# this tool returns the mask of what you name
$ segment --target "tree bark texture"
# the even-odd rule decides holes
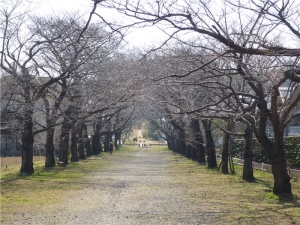
[[[177,148],[178,148],[177,152],[182,155],[185,156],[186,156],[186,144],[184,138],[183,140],[184,136],[181,132],[180,132],[179,136],[177,140]]]
[[[167,141],[168,149],[173,151],[174,153],[175,149],[174,138],[172,136],[168,135],[166,135]]]
[[[274,142],[270,141],[266,134],[267,118],[269,118],[265,115],[268,115],[267,110],[260,113],[259,128],[257,138],[260,143],[267,153],[271,163],[272,167],[272,172],[274,180],[273,193],[277,195],[284,194],[292,194],[291,188],[290,177],[288,174],[286,167],[285,155],[284,146],[284,130],[279,125],[280,123],[278,114],[276,114],[276,107],[274,107],[273,113],[271,117],[271,122],[273,127],[274,135]],[[260,109],[262,110],[264,109],[261,105]],[[272,102],[276,102],[275,100]]]
[[[25,119],[23,132],[22,137],[22,163],[21,167],[20,172],[26,174],[30,174],[34,173],[33,162],[33,146],[34,140],[33,129],[33,125],[32,116],[33,112],[34,111],[30,110],[25,113]]]
[[[45,167],[54,167],[55,165],[54,145],[54,128],[49,128],[51,129],[47,130],[46,138],[45,151]]]
[[[61,128],[60,140],[59,157],[59,161],[64,162],[66,164],[68,164],[68,160],[69,142],[69,133],[71,128],[70,127],[69,121],[64,120],[64,121]]]
[[[202,120],[202,124],[203,124],[205,130],[206,144],[207,157],[208,167],[211,168],[216,168],[217,166],[216,160],[215,147],[212,135],[211,128],[211,121],[207,120]]]
[[[227,174],[229,173],[228,168],[228,164],[229,150],[229,146],[230,134],[224,132],[223,137],[222,154],[222,172],[223,174]]]
[[[100,133],[94,133],[96,134],[92,135],[92,155],[96,155],[100,153],[97,152],[99,152],[100,138]]]
[[[77,139],[78,141],[77,134],[77,124],[74,124],[74,125],[71,130],[71,147],[70,145],[71,151],[71,157],[70,161],[75,162],[79,161],[78,152]]]
[[[244,159],[243,172],[242,179],[250,182],[256,179],[254,178],[253,173],[253,164],[252,166],[253,160],[253,133],[249,127],[248,125],[247,128],[245,130],[245,135],[244,135],[246,143],[245,145],[244,154]]]
[[[47,94],[47,92],[45,92],[42,96],[46,112],[46,120],[47,126],[50,130],[47,130],[46,138],[45,151],[45,158],[46,156],[45,163],[45,167],[54,167],[55,165],[54,141],[54,130],[55,130],[54,126],[57,120],[57,115],[59,107],[64,98],[66,94],[66,80],[62,80],[62,91],[57,99],[56,99],[52,109],[51,109]]]
[[[199,163],[206,163],[205,154],[205,149],[203,145],[203,139],[201,131],[200,126],[199,120],[193,119],[192,118],[191,124],[192,132],[194,133],[195,137],[195,141],[194,146],[195,144],[196,148],[193,148],[192,159],[194,160],[198,160]]]
[[[24,89],[24,98],[25,102],[24,107],[24,124],[22,136],[22,163],[21,167],[20,172],[26,174],[30,174],[34,173],[33,162],[33,145],[34,141],[33,126],[33,104],[30,100],[30,92],[29,87]],[[28,85],[29,82],[25,84]]]
[[[171,123],[175,129],[176,131],[177,136],[176,141],[176,152],[184,156],[186,155],[186,137],[184,129],[174,120],[172,120]]]
[[[186,147],[186,158],[191,159],[192,157],[192,146],[188,144]]]
[[[228,168],[228,161],[230,153],[230,134],[226,132],[224,132],[223,137],[223,142],[222,159],[222,172],[223,174],[227,174],[229,173]],[[231,131],[232,131],[234,126],[234,122],[232,120],[228,120],[230,121],[227,121],[226,130],[230,132]]]
[[[284,194],[290,194],[292,193],[291,188],[290,177],[288,174],[287,169],[287,165],[285,159],[284,143],[283,136],[283,132],[281,133],[278,132],[277,135],[275,132],[275,137],[274,148],[269,150],[270,157],[271,161],[272,169],[272,173],[274,178],[274,182],[273,193],[277,195]]]
[[[104,150],[105,152],[109,152],[109,147],[110,139],[111,141],[110,135],[105,135],[104,138]]]
[[[193,161],[197,161],[197,157],[198,159],[197,155],[198,151],[197,153],[197,148],[194,146],[192,146],[191,149],[191,158]]]

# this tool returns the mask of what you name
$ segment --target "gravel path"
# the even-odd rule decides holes
[[[170,166],[173,160],[171,156],[170,152],[156,151],[146,148],[143,148],[131,154],[113,154],[110,163],[99,171],[93,173],[82,185],[85,187],[75,192],[74,198],[66,200],[64,205],[54,208],[48,212],[27,213],[23,214],[23,220],[16,220],[18,224],[101,224],[108,225],[161,224],[214,224],[220,216],[217,212],[207,212],[204,205],[193,204],[191,198],[188,194],[188,187],[184,185],[177,180],[176,175],[172,173]],[[15,215],[19,218],[21,215]]]

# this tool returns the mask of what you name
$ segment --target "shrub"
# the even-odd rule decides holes
[[[287,164],[291,167],[300,167],[300,137],[285,137],[284,140],[284,147],[286,155],[286,160]],[[253,141],[253,151],[254,155],[253,157],[253,161],[257,162],[261,162],[268,163],[269,161],[266,151],[262,148],[259,142],[255,139]],[[242,158],[243,158],[243,153],[245,146],[245,140],[240,139],[236,139],[231,143],[232,153],[233,157]]]

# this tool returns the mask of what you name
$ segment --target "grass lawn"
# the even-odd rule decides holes
[[[52,204],[59,204],[71,195],[73,190],[78,190],[85,187],[82,185],[84,177],[94,171],[98,170],[105,165],[108,161],[107,153],[104,153],[99,156],[93,156],[85,160],[77,162],[71,162],[65,167],[44,168],[44,162],[36,162],[34,166],[35,172],[32,176],[24,176],[19,174],[20,165],[12,165],[7,168],[1,168],[1,213],[14,212],[18,212],[19,210],[30,209],[38,209],[40,206]]]
[[[204,204],[207,202],[215,205],[215,210],[219,212],[228,212],[227,216],[223,215],[227,220],[227,224],[235,224],[240,220],[242,224],[269,224],[268,219],[273,218],[277,224],[300,224],[300,181],[295,179],[291,179],[292,190],[295,199],[281,199],[272,193],[273,181],[272,174],[255,170],[254,172],[255,182],[250,183],[242,180],[242,166],[235,166],[235,170],[236,174],[222,174],[220,171],[208,169],[206,165],[200,165],[196,162],[187,159],[179,155],[175,155],[175,163],[172,164],[172,169],[179,180],[181,185],[189,185],[188,191],[192,201],[196,204]]]

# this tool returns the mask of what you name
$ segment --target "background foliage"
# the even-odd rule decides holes
[[[145,129],[143,135],[144,138],[153,140],[157,141],[159,139],[159,135],[155,126],[152,122],[147,123],[145,125]]]

